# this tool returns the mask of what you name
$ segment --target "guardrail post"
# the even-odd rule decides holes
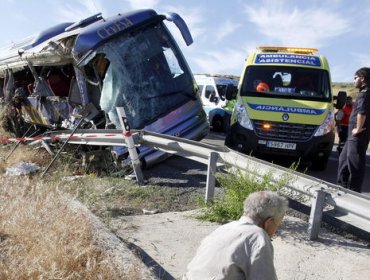
[[[310,240],[314,240],[318,238],[319,231],[322,219],[323,210],[325,203],[326,194],[325,192],[321,190],[317,190],[316,193],[312,199],[312,203],[309,221],[309,225],[308,230],[309,238]]]
[[[217,162],[219,154],[216,152],[210,152],[208,163],[207,175],[206,190],[205,199],[206,201],[210,201],[214,197],[215,179],[215,175],[217,166]]]
[[[123,132],[131,161],[136,178],[139,185],[143,185],[144,183],[144,177],[141,168],[141,164],[135,145],[127,120],[123,107],[116,107],[116,110],[120,118],[120,121]]]

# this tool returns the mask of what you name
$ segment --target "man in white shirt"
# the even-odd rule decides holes
[[[250,194],[244,202],[244,215],[237,221],[233,221],[218,228],[204,239],[197,251],[195,256],[188,266],[184,279],[191,280],[210,280],[231,279],[236,280],[240,279],[247,280],[272,280],[277,279],[273,261],[273,247],[270,239],[276,232],[284,217],[288,204],[287,200],[276,193],[271,191],[263,191]]]

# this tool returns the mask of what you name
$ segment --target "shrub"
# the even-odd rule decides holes
[[[292,174],[288,172],[277,181],[273,179],[273,174],[271,171],[260,177],[257,172],[246,167],[246,171],[243,171],[234,169],[225,174],[225,173],[216,176],[220,186],[221,190],[214,200],[208,203],[200,202],[205,207],[199,217],[200,219],[207,220],[212,222],[225,223],[231,220],[239,219],[243,211],[243,203],[245,199],[250,193],[265,190],[279,191],[281,189],[293,178]],[[296,169],[293,165],[291,170]]]

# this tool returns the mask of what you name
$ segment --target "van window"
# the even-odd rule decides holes
[[[283,98],[288,98],[323,101],[331,101],[331,90],[329,84],[329,76],[326,70],[318,69],[314,69],[280,66],[266,66],[260,67],[252,66],[247,69],[241,91],[241,96],[263,96]],[[258,89],[259,85],[264,85],[263,90]]]
[[[226,98],[226,93],[227,85],[223,84],[218,84],[216,85],[219,95],[220,98],[223,102]]]
[[[214,86],[210,86],[208,85],[206,86],[205,97],[208,98],[212,95],[215,96],[216,94],[216,92]]]

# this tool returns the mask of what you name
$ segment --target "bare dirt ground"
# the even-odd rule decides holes
[[[275,265],[279,279],[292,280],[334,280],[345,279],[358,280],[369,279],[370,271],[369,265],[370,251],[369,244],[347,239],[322,229],[321,229],[319,241],[309,241],[307,233],[307,223],[297,218],[287,216],[281,229],[273,241],[275,252]],[[186,271],[186,267],[193,256],[201,240],[219,225],[213,223],[205,222],[195,219],[197,210],[182,212],[172,212],[150,215],[130,216],[114,218],[110,224],[115,230],[117,235],[122,239],[126,240],[136,252],[140,251],[147,265],[156,272],[160,279],[180,279]]]

